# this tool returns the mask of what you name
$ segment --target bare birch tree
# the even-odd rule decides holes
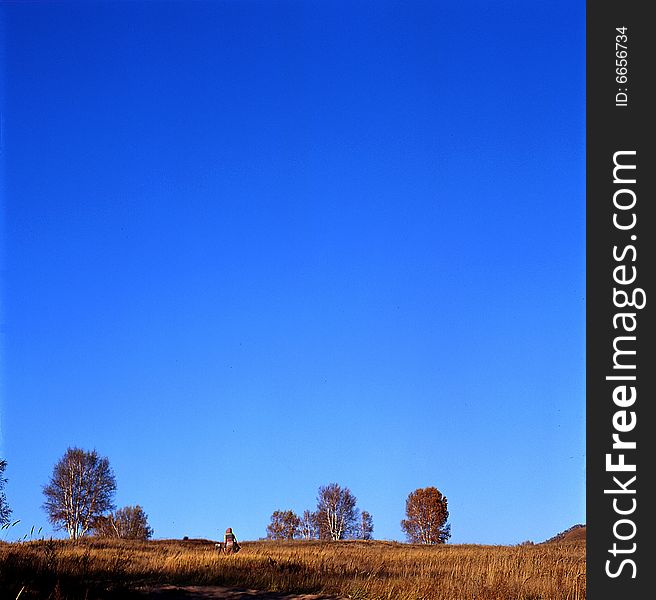
[[[87,533],[93,527],[96,520],[106,512],[114,509],[113,499],[116,488],[115,477],[111,469],[107,458],[101,458],[94,449],[90,452],[77,448],[69,448],[64,455],[55,465],[50,482],[42,489],[46,498],[43,506],[51,523],[58,529],[65,529],[71,539],[76,540]]]
[[[369,540],[373,539],[373,519],[370,513],[366,511],[362,511],[357,526],[356,538],[363,540]]]
[[[309,510],[305,510],[302,516],[299,528],[300,536],[303,539],[307,540],[319,538],[319,531],[317,513]]]
[[[356,506],[357,499],[348,488],[343,488],[335,483],[319,488],[317,499],[317,508],[316,512],[320,537],[324,539],[341,540],[354,533],[357,525],[358,513]]]
[[[4,489],[7,479],[3,477],[7,463],[4,459],[0,459],[0,526],[8,524],[11,516],[11,508],[9,507]]]

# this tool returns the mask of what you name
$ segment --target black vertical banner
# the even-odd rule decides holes
[[[648,15],[649,2],[628,0],[587,2],[587,415],[587,598],[593,600],[653,597],[653,554],[655,498],[653,481],[656,433],[654,419],[656,355],[653,314],[656,303],[656,288],[653,283],[656,252],[656,222],[653,217],[656,172],[654,124],[656,120],[654,26]]]

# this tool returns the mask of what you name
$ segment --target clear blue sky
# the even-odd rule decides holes
[[[544,539],[584,519],[584,340],[585,226],[584,2],[235,2],[208,3],[5,3],[2,7],[2,106],[3,212],[1,453],[8,461],[8,500],[21,524],[5,537],[11,540],[36,525],[48,532],[41,489],[68,445],[94,449],[111,460],[118,482],[117,503],[143,505],[158,537],[217,536],[230,525],[242,540],[262,537],[272,510],[314,508],[317,487],[335,481],[352,489],[360,507],[373,513],[376,537],[400,540],[405,498],[414,488],[434,485],[448,497],[454,542],[507,543]]]

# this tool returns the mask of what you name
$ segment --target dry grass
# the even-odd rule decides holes
[[[4,590],[4,597],[14,599],[23,586],[22,598],[106,598],[126,595],[141,586],[168,583],[182,585],[223,585],[273,591],[334,594],[357,600],[578,600],[585,599],[585,542],[518,546],[490,546],[452,545],[429,547],[383,542],[347,542],[337,543],[303,542],[278,543],[266,542],[245,542],[239,555],[217,555],[211,542],[199,540],[136,542],[87,540],[77,544],[64,541],[0,544],[0,590]]]

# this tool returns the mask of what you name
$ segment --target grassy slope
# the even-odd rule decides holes
[[[47,597],[57,588],[60,598],[90,598],[126,596],[127,590],[150,584],[165,583],[192,585],[224,585],[274,591],[336,594],[356,599],[431,600],[580,600],[585,598],[585,542],[543,544],[531,546],[486,546],[452,545],[427,547],[387,542],[246,542],[239,554],[232,556],[218,555],[209,540],[139,542],[87,540],[77,545],[66,541],[0,544],[0,587],[8,598],[14,598],[21,587],[26,585],[21,598]]]

